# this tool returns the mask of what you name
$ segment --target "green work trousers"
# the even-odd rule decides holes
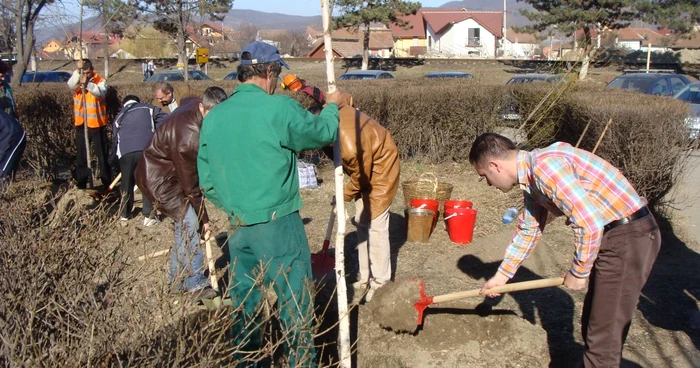
[[[233,319],[233,335],[238,347],[242,350],[237,354],[241,361],[240,366],[265,366],[267,362],[259,360],[263,337],[260,324],[265,322],[261,308],[262,291],[271,285],[277,296],[277,305],[281,333],[285,342],[285,352],[291,367],[314,367],[315,351],[313,344],[313,287],[310,254],[306,233],[299,213],[295,212],[289,215],[264,223],[238,227],[229,241],[231,281],[230,294],[234,306]]]

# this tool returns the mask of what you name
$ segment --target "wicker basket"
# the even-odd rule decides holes
[[[440,182],[436,179],[432,180],[421,178],[417,180],[406,181],[402,183],[405,204],[406,208],[410,207],[410,200],[420,198],[426,198],[438,200],[440,203],[440,211],[442,211],[443,201],[451,199],[451,193],[453,189],[453,185],[445,182]]]

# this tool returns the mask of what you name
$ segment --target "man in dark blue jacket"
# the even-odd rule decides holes
[[[119,164],[122,175],[122,179],[120,188],[122,197],[120,208],[120,217],[121,221],[127,221],[133,209],[135,180],[134,174],[137,164],[142,156],[142,152],[149,143],[156,129],[169,115],[159,108],[147,103],[141,103],[137,96],[129,95],[123,99],[122,109],[113,122],[114,144],[114,154],[119,160]],[[144,217],[144,226],[148,227],[156,224],[158,220],[152,216],[153,206],[144,195],[143,197],[142,213]]]
[[[16,119],[3,111],[0,110],[0,185],[11,180],[18,165],[20,159],[24,151],[26,143],[26,138],[24,130]]]

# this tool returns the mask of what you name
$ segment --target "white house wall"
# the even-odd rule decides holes
[[[449,54],[457,56],[465,56],[471,51],[480,51],[482,57],[495,57],[496,37],[474,20],[468,19],[445,28],[447,29],[441,35],[435,35],[433,30],[428,24],[425,36],[433,38],[433,44],[430,50],[434,53],[438,53]],[[470,28],[480,28],[480,47],[467,47]]]

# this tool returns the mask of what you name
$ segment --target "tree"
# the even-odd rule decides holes
[[[11,0],[2,0],[3,5],[0,9],[0,50],[4,51],[8,53],[8,60],[12,60],[12,51],[14,47],[15,34],[13,14],[9,9],[12,9]]]
[[[153,24],[154,28],[169,35],[175,39],[178,52],[178,62],[183,64],[185,82],[189,79],[188,70],[188,57],[186,49],[186,42],[189,35],[188,29],[192,22],[192,17],[197,15],[206,16],[214,21],[221,21],[232,6],[234,0],[134,0],[139,2],[141,10],[145,12],[152,13],[155,17]]]
[[[583,29],[583,58],[579,76],[580,80],[585,80],[591,58],[595,50],[592,40],[592,29],[596,28],[600,32],[604,29],[618,29],[626,26],[637,17],[633,7],[633,0],[603,0],[579,1],[555,0],[522,0],[532,6],[535,10],[521,9],[520,13],[529,19],[533,24],[518,28],[518,30],[530,33],[541,32],[556,27],[561,32],[570,35],[579,30]]]
[[[639,0],[636,6],[641,19],[648,22],[657,24],[663,27],[668,28],[679,33],[688,33],[693,31],[696,24],[700,23],[700,5],[697,0]]]
[[[14,67],[13,73],[12,86],[16,87],[20,85],[22,77],[26,71],[28,64],[36,45],[36,39],[34,33],[34,28],[40,13],[46,5],[54,2],[54,0],[14,0],[14,5],[9,1],[3,1],[0,7],[12,15],[14,22],[14,32],[16,33],[13,48],[17,50],[17,62]]]
[[[370,35],[370,25],[373,23],[381,23],[388,27],[393,24],[403,27],[408,25],[401,17],[411,14],[415,14],[421,6],[421,2],[413,2],[401,0],[336,0],[335,5],[340,7],[341,16],[334,20],[336,28],[348,27],[357,30],[362,26],[363,32],[363,49],[362,70],[367,70],[368,66]]]
[[[97,12],[100,16],[102,25],[101,30],[105,36],[103,41],[104,61],[104,77],[108,79],[109,73],[109,39],[111,35],[117,35],[122,36],[125,30],[133,21],[137,19],[138,14],[136,5],[133,1],[115,0],[83,0],[85,6]]]
[[[250,23],[245,23],[247,24],[242,24],[239,28],[239,37],[242,45],[246,45],[252,42],[257,40],[258,33],[258,29],[255,25]]]

